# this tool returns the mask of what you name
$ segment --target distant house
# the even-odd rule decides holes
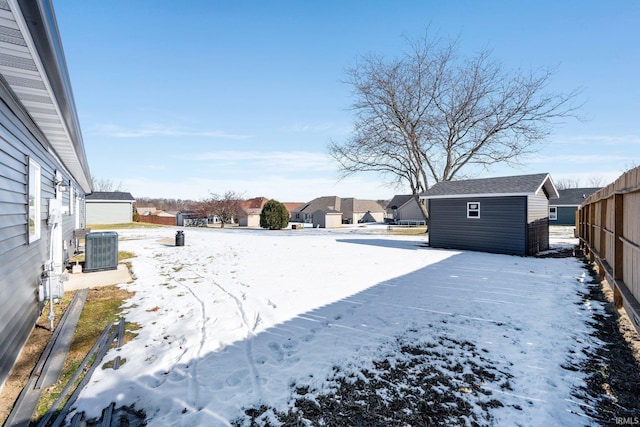
[[[395,223],[412,222],[420,222],[424,221],[424,215],[418,203],[415,199],[413,195],[395,195],[387,205],[385,212],[387,221]]]
[[[429,216],[429,242],[432,247],[461,249],[519,255],[532,255],[549,248],[549,199],[558,199],[558,193],[549,175],[545,173],[539,174],[458,181],[439,182],[420,197],[426,199]]]
[[[311,224],[315,227],[328,228],[332,228],[339,227],[343,224],[349,224],[361,222],[365,218],[369,221],[375,221],[380,222],[384,221],[384,208],[379,202],[371,200],[363,200],[352,198],[341,198],[337,196],[323,196],[304,204],[291,212],[291,221]]]
[[[74,231],[85,227],[85,195],[92,192],[91,177],[68,72],[54,11],[50,1],[1,1],[0,6],[0,27],[2,36],[0,44],[0,260],[0,390],[36,323],[46,297],[59,298],[64,290],[63,279],[66,263],[74,249]]]
[[[176,214],[176,225],[179,226],[184,226],[184,220],[190,218],[191,218],[196,214],[192,211],[188,210],[184,210],[182,211],[178,211]]]
[[[601,188],[597,187],[595,188],[578,188],[558,190],[559,198],[550,201],[549,205],[549,217],[550,225],[560,225],[575,226],[576,222],[576,213],[578,208],[583,202],[587,198]]]
[[[373,200],[367,200],[352,198],[343,198],[341,201],[341,211],[343,215],[343,222],[353,224],[365,222],[383,222],[385,217],[385,210],[383,206],[380,202]]]
[[[242,210],[243,211],[241,215],[238,219],[238,225],[242,227],[260,227],[260,215],[264,206],[268,201],[268,199],[264,197],[257,197],[240,202]]]
[[[87,224],[116,224],[131,223],[133,219],[133,205],[135,201],[134,197],[129,192],[95,192],[86,196],[86,210]]]
[[[190,210],[183,210],[175,213],[175,225],[179,226],[192,227],[206,227],[210,224],[220,224],[220,220],[218,216],[214,215],[206,217],[201,215],[194,211]]]
[[[153,215],[157,210],[155,207],[151,206],[140,207],[136,206],[136,210],[138,214],[142,216],[147,215]]]
[[[270,200],[264,197],[257,197],[241,202],[243,213],[238,220],[238,225],[242,227],[260,227],[260,216],[265,204]],[[285,207],[289,213],[289,217],[291,218],[291,211],[303,206],[303,203],[293,202],[281,202]]]
[[[285,207],[289,213],[290,220],[291,220],[292,214],[295,211],[305,205],[305,203],[299,202],[282,202]]]

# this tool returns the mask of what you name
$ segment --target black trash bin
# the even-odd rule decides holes
[[[175,246],[184,246],[184,234],[182,230],[178,230],[176,233],[175,240]]]

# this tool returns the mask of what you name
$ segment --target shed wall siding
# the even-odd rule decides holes
[[[526,221],[527,201],[526,197],[508,197],[490,198],[433,199],[429,200],[429,239],[431,247],[450,248],[483,251],[497,253],[524,255],[526,246]],[[480,202],[480,218],[467,218],[467,202]]]
[[[65,170],[35,138],[30,130],[17,118],[12,109],[19,108],[9,100],[0,101],[0,260],[0,344],[0,387],[2,386],[34,325],[39,313],[39,304],[37,298],[37,289],[39,277],[49,256],[50,231],[47,226],[48,199],[56,197],[53,182],[56,170],[61,173],[63,180],[74,185],[75,195],[84,196]],[[29,157],[41,166],[41,235],[39,239],[29,243],[27,222],[28,210],[28,171]],[[62,229],[64,242],[70,242],[76,218],[68,212],[63,217]],[[69,193],[63,193],[63,206],[69,206]],[[75,215],[83,212],[74,208]]]
[[[541,190],[538,194],[528,197],[528,217],[527,248],[526,255],[534,255],[539,252],[549,249],[549,221],[548,217],[549,213],[549,202],[547,197]]]
[[[123,203],[90,201],[86,203],[86,216],[88,224],[120,224],[132,222],[132,203]]]
[[[534,222],[540,219],[548,218],[549,212],[549,205],[547,196],[542,192],[538,192],[540,193],[532,196],[528,196],[528,214],[527,218],[529,223]]]

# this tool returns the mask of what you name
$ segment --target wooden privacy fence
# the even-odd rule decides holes
[[[599,190],[584,201],[576,213],[576,225],[581,247],[592,262],[596,262],[600,268],[602,277],[607,279],[614,292],[614,298],[617,308],[624,307],[631,319],[636,329],[640,334],[640,170],[640,166],[626,172],[613,183]]]
[[[171,217],[154,215],[140,215],[140,222],[156,224],[163,225],[176,226],[176,217],[174,216]]]

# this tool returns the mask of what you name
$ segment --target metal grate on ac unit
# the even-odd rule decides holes
[[[87,272],[117,269],[118,263],[118,234],[115,232],[92,232],[85,235],[85,266],[84,271]]]

